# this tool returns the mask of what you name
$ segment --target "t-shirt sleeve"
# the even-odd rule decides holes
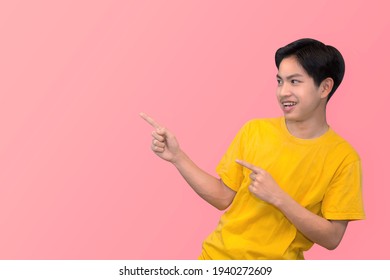
[[[244,144],[243,142],[245,139],[247,132],[246,132],[248,124],[245,124],[240,130],[234,138],[226,152],[217,166],[216,171],[226,186],[237,192],[244,178],[243,174],[243,170],[242,166],[235,162],[236,159],[243,159],[244,148]]]
[[[328,189],[325,194],[322,205],[322,214],[324,218],[331,220],[358,220],[365,219],[364,206],[363,208],[362,185],[362,169],[360,160],[356,160],[348,164],[336,173]]]

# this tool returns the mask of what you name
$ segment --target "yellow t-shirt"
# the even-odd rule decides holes
[[[305,208],[318,215],[330,220],[356,220],[365,218],[362,196],[361,183],[361,164],[359,156],[351,146],[330,128],[324,135],[314,139],[300,139],[293,136],[288,132],[284,117],[269,119],[259,119],[250,121],[244,125],[236,136],[217,167],[217,172],[224,183],[237,193],[229,209],[223,214],[215,231],[210,234],[203,244],[202,253],[199,259],[304,259],[303,252],[312,247],[313,243],[300,233],[277,208],[257,198],[249,192],[248,188],[250,181],[249,175],[251,171],[236,163],[235,159],[241,159],[260,167],[269,172],[280,187]]]

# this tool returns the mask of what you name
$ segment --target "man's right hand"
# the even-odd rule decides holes
[[[178,142],[173,134],[168,130],[159,124],[144,112],[139,115],[155,129],[152,133],[153,138],[151,147],[154,153],[163,159],[173,163],[183,177],[198,195],[215,207],[221,210],[226,209],[234,199],[236,192],[224,184],[222,180],[218,179],[199,168],[180,148]]]
[[[154,128],[154,130],[152,133],[152,138],[153,136],[151,147],[152,151],[161,158],[172,163],[176,161],[181,152],[178,141],[177,141],[175,136],[167,129],[158,123],[152,118],[148,115],[144,113],[140,113],[140,116]]]

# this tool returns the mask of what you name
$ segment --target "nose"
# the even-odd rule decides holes
[[[277,91],[278,96],[283,97],[287,97],[292,95],[291,93],[291,89],[288,84],[289,83],[282,83],[282,84],[278,86]]]

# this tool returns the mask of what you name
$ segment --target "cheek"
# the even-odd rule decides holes
[[[321,99],[313,93],[306,95],[305,98],[303,98],[301,99],[302,103],[309,107],[317,107],[318,105],[321,101]]]
[[[276,87],[275,93],[276,97],[279,97],[281,92],[281,87],[277,86],[279,87]]]

